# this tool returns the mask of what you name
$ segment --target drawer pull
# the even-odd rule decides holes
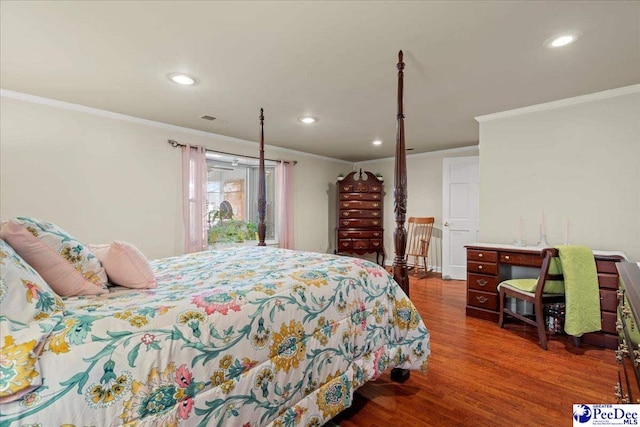
[[[625,404],[629,403],[629,399],[627,394],[623,395],[622,390],[621,384],[617,383],[615,386],[615,390],[614,395],[615,398],[617,403],[620,403]]]
[[[488,300],[488,298],[483,296],[476,296],[477,301],[483,304],[487,302]]]
[[[482,258],[483,256],[483,254],[481,253],[477,255],[479,256],[477,257]]]
[[[349,243],[347,242],[343,242],[343,246],[345,247],[349,246]]]
[[[505,258],[505,260],[510,260],[510,256],[508,255],[506,255]]]
[[[379,203],[373,203],[373,207],[375,208],[379,207]]]
[[[347,217],[351,214],[348,212],[343,212],[343,214],[346,218]]]
[[[477,279],[477,284],[480,286],[485,287],[488,282],[486,280],[482,279]]]
[[[478,267],[479,270],[482,270],[483,268],[482,264],[481,266],[480,264]]]
[[[344,189],[342,190],[346,191],[350,188],[347,186],[346,186],[342,188]]]
[[[616,362],[620,364],[621,364],[624,358],[625,357],[629,355],[629,351],[627,346],[623,339],[623,342],[619,344],[618,348],[615,352],[616,358]]]
[[[377,246],[375,247],[379,246],[379,242],[373,242],[373,246]]]
[[[379,221],[372,221],[373,225],[378,225],[379,223]]]
[[[374,237],[379,237],[380,233],[376,232],[373,233]]]
[[[376,211],[371,214],[374,216],[374,217],[379,215],[379,212]]]
[[[343,225],[348,226],[349,225],[349,221],[343,221]]]

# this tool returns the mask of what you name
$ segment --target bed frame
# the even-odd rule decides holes
[[[409,280],[407,263],[405,255],[407,236],[405,225],[407,206],[407,178],[404,123],[403,94],[404,65],[402,49],[398,54],[397,73],[397,124],[394,175],[394,207],[396,227],[394,233],[395,256],[392,267],[394,280],[398,283],[403,291],[409,296]],[[258,208],[259,219],[258,228],[259,246],[265,246],[265,238],[266,228],[264,223],[266,211],[265,186],[264,145],[264,112],[261,107],[259,116],[260,130],[259,181]],[[409,378],[409,370],[394,368],[391,373],[392,381],[403,382]]]

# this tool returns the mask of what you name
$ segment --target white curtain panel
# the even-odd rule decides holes
[[[293,164],[281,161],[276,167],[276,172],[278,191],[278,206],[279,220],[278,239],[280,248],[293,249],[294,243],[294,233],[293,202]]]
[[[185,253],[201,251],[207,249],[206,208],[206,188],[207,182],[205,149],[201,147],[186,145],[182,147],[182,175],[183,197],[183,215],[185,230]]]

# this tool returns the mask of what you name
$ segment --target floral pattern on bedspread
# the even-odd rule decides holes
[[[392,367],[427,371],[430,336],[415,307],[384,269],[368,261],[331,255],[258,247],[238,247],[168,258],[150,262],[158,282],[158,289],[136,289],[112,288],[108,295],[65,298],[65,316],[53,330],[40,357],[43,385],[19,401],[1,405],[0,425],[137,425],[160,426],[190,425],[289,426],[319,426],[350,405],[354,389]]]

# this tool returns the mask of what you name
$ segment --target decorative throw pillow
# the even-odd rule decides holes
[[[0,319],[0,403],[16,400],[41,385],[42,379],[38,365],[38,358],[46,338],[61,321],[63,317],[64,304],[36,271],[30,266],[4,241],[0,239],[0,311],[2,315]]]
[[[82,244],[66,232],[55,225],[47,222],[24,217],[17,217],[5,222],[0,230],[0,237],[10,244],[17,253],[40,274],[56,293],[61,296],[94,295],[109,292],[106,288],[107,276],[97,257]]]
[[[90,245],[91,250],[96,254],[106,271],[109,281],[116,285],[131,288],[156,288],[157,282],[147,259],[141,251],[131,243],[120,241],[115,241],[110,245]]]

